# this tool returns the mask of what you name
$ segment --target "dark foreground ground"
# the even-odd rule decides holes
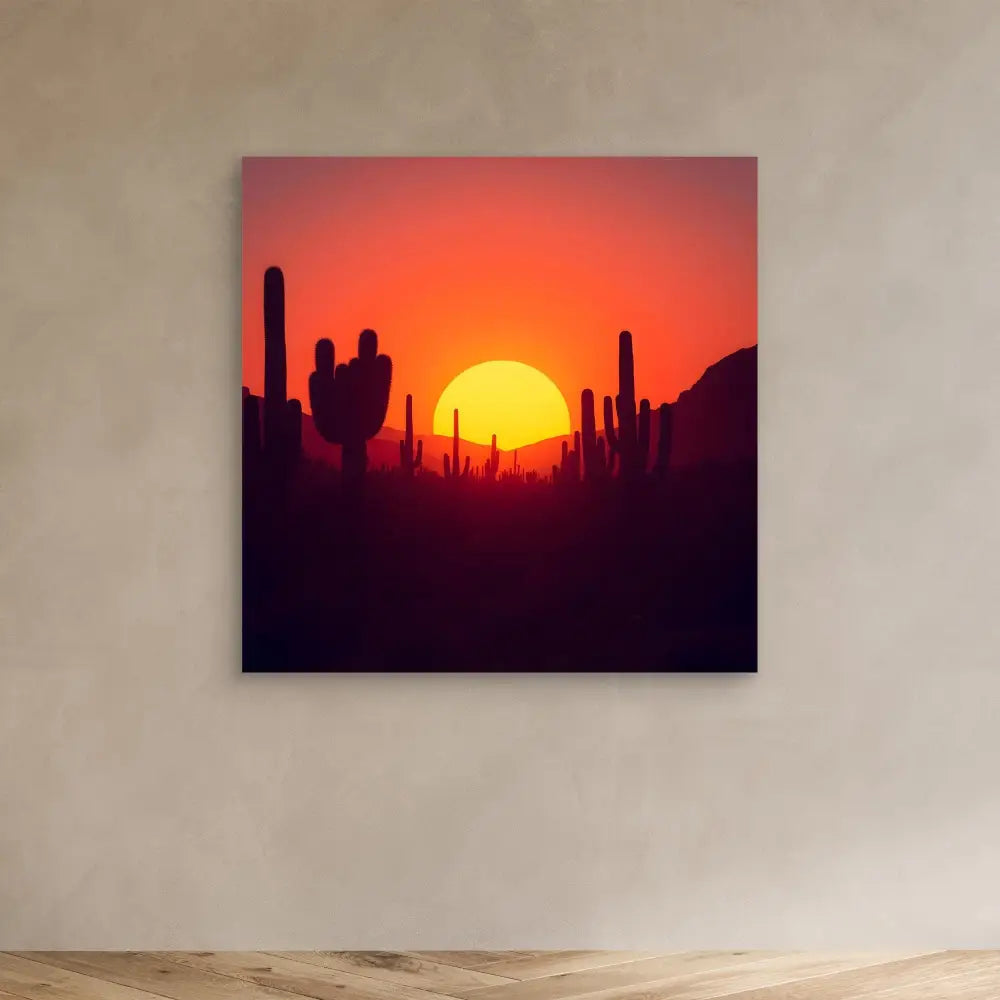
[[[674,473],[667,484],[648,482],[626,492],[614,481],[596,489],[584,484],[559,488],[548,484],[452,482],[429,476],[408,481],[389,475],[369,475],[359,496],[345,491],[335,472],[307,463],[285,490],[266,490],[261,483],[244,484],[244,671],[409,670],[756,671],[756,473],[753,464],[694,467]]]

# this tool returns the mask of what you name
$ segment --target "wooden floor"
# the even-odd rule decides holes
[[[294,1000],[297,996],[329,1000],[704,1000],[738,996],[739,1000],[953,1000],[1000,1000],[1000,952],[940,952],[885,955],[760,952],[689,952],[666,954],[600,951],[541,951],[323,952],[38,952],[0,953],[0,1000],[150,1000],[155,997],[177,1000]]]

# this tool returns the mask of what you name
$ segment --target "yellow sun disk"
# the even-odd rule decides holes
[[[453,426],[453,410],[460,410],[460,438],[475,443],[490,444],[493,433],[497,435],[497,448],[508,450],[570,433],[570,413],[564,397],[554,382],[538,369],[517,361],[489,361],[474,366],[464,371],[451,381],[442,393],[434,411],[433,428],[434,434],[451,436]]]

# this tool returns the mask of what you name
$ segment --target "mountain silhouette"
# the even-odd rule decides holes
[[[723,462],[756,461],[757,450],[757,345],[730,354],[708,368],[690,389],[682,391],[673,405],[673,430],[671,467]],[[655,411],[653,424],[654,450],[658,430]]]

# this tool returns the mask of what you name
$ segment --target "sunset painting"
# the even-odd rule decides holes
[[[243,671],[757,671],[757,168],[750,157],[623,158],[244,158],[242,171]]]

